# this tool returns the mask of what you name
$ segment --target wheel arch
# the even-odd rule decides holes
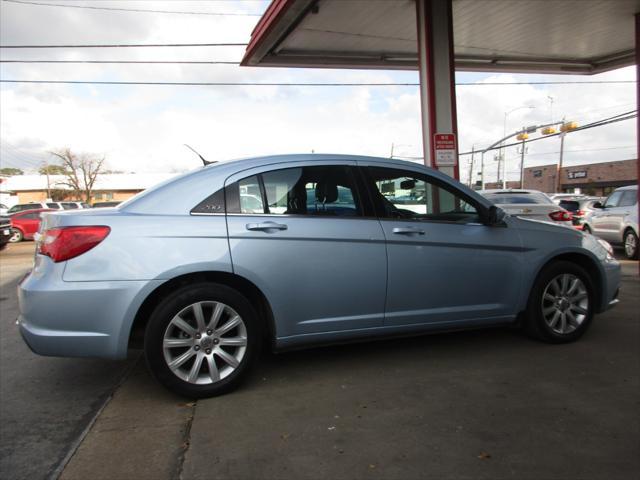
[[[604,275],[599,266],[597,261],[587,254],[583,253],[570,251],[557,254],[546,260],[535,273],[533,280],[529,286],[527,298],[527,301],[535,284],[543,271],[550,265],[558,261],[567,261],[576,264],[585,270],[592,279],[595,292],[595,311],[600,312],[604,304],[603,289]]]
[[[275,345],[276,331],[274,316],[270,305],[265,295],[255,284],[243,277],[233,273],[217,271],[200,271],[185,274],[175,277],[161,284],[148,294],[136,312],[129,334],[128,343],[128,348],[139,348],[143,346],[144,333],[146,326],[153,311],[164,297],[179,288],[192,283],[201,282],[219,283],[234,289],[246,297],[266,324],[266,335],[272,347]]]

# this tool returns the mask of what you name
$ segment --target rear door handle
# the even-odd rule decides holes
[[[410,227],[395,227],[397,228],[393,228],[392,232],[395,234],[406,235],[423,235],[425,234],[424,230],[419,229]]]
[[[280,224],[273,222],[268,221],[261,223],[252,223],[246,224],[246,229],[252,231],[260,231],[281,230],[287,230],[288,226],[284,224]]]

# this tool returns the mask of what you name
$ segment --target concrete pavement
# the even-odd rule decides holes
[[[222,397],[191,402],[168,393],[150,378],[141,360],[107,404],[64,469],[62,478],[163,479],[314,478],[633,478],[640,472],[640,426],[639,422],[640,388],[640,288],[635,261],[626,263],[620,306],[597,317],[590,331],[576,344],[553,346],[535,342],[512,331],[501,329],[391,340],[265,356],[256,372],[241,390]],[[86,405],[94,390],[89,390],[83,404],[70,391],[83,363],[70,360],[63,371],[56,371],[59,386],[48,386],[47,395],[73,397],[75,405]],[[25,446],[55,434],[51,429],[23,433],[13,428],[13,441]],[[3,401],[2,465],[21,469],[21,464],[5,462],[4,405]],[[14,384],[28,411],[33,407],[18,381]],[[106,375],[100,362],[92,366],[97,375]],[[40,447],[32,458],[53,454]],[[35,357],[45,364],[61,360]],[[53,419],[58,413],[54,407],[49,413]],[[8,329],[2,341],[14,334]]]
[[[84,359],[47,358],[33,354],[19,337],[15,322],[17,315],[16,285],[19,279],[30,269],[33,256],[33,242],[20,243],[0,252],[0,478],[15,480],[24,479],[36,480],[56,476],[97,413],[105,403],[125,373],[131,362],[118,362]]]

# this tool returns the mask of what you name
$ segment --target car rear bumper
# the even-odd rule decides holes
[[[50,356],[120,358],[126,357],[130,330],[137,310],[148,292],[161,282],[136,281],[80,282],[65,282],[53,275],[40,275],[33,272],[24,278],[18,287],[19,315],[17,322],[21,335],[31,350],[38,354]]]

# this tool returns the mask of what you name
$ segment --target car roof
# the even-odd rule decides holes
[[[459,182],[443,173],[419,163],[387,158],[355,155],[306,153],[264,156],[224,161],[199,168],[167,180],[125,201],[118,208],[124,213],[146,213],[157,212],[179,214],[189,210],[203,200],[202,193],[207,191],[211,193],[222,187],[227,178],[253,169],[276,168],[281,164],[298,163],[310,165],[316,162],[320,165],[331,163],[354,163],[366,166],[366,165],[422,171],[432,177],[445,183],[454,183],[460,188]],[[489,201],[474,191],[462,185],[468,195],[487,208],[490,206]],[[171,203],[160,201],[165,194],[174,198]]]
[[[34,209],[24,210],[20,212],[16,212],[13,216],[20,216],[23,214],[30,214],[36,212],[51,211],[55,212],[59,210],[54,209],[44,208],[37,208],[39,209]]]
[[[638,189],[638,185],[628,185],[630,186],[625,186],[617,188],[616,191],[636,190]]]
[[[489,193],[506,194],[509,193],[520,194],[543,193],[537,190],[521,189],[485,189],[487,190],[482,190],[478,192],[482,194]]]

